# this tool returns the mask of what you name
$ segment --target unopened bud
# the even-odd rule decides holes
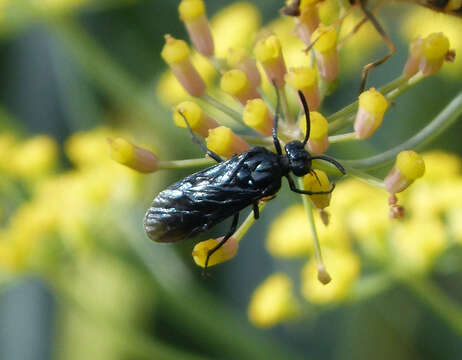
[[[295,32],[298,37],[308,46],[310,45],[312,38],[313,33],[319,25],[319,20],[317,8],[315,3],[308,4],[300,4],[300,15],[295,20]]]
[[[265,136],[271,135],[272,131],[272,118],[268,109],[265,103],[262,99],[255,99],[247,101],[243,114],[243,120],[246,125],[252,128],[261,134]]]
[[[107,139],[110,147],[110,152],[111,158],[117,162],[141,173],[148,173],[155,172],[158,167],[158,160],[157,156],[148,150],[134,145],[122,138],[117,138],[115,139]]]
[[[442,33],[433,33],[425,38],[423,41],[422,54],[422,60],[420,64],[420,69],[424,75],[430,75],[434,74],[439,71],[443,64],[449,51],[449,41],[447,37]]]
[[[202,96],[205,92],[205,83],[193,65],[190,60],[190,51],[186,42],[182,40],[178,40],[169,35],[165,36],[166,43],[163,48],[161,54],[162,57],[170,67],[174,75],[184,88],[191,96],[198,97]]]
[[[284,77],[286,73],[286,68],[282,53],[281,45],[279,40],[276,35],[270,35],[259,40],[254,47],[254,53],[257,60],[262,64],[268,79],[271,83],[275,82],[276,86],[280,88],[285,85]]]
[[[174,110],[173,117],[174,122],[176,126],[183,128],[188,128],[184,118],[186,118],[192,130],[201,136],[205,138],[208,134],[209,129],[215,128],[219,126],[217,122],[204,114],[200,106],[195,103],[191,101],[184,101],[176,106]]]
[[[229,158],[235,154],[241,153],[250,149],[250,146],[246,143],[244,139],[237,135],[229,128],[224,126],[221,126],[216,128],[209,130],[209,134],[206,140],[207,148],[220,155],[224,157]]]
[[[210,267],[227,261],[233,258],[236,254],[238,250],[238,242],[235,238],[231,237],[217,250],[210,256],[207,266]],[[197,265],[201,267],[205,267],[206,260],[209,252],[219,244],[223,237],[203,241],[196,244],[192,252],[193,259]]]
[[[409,52],[409,56],[407,61],[403,70],[403,75],[407,77],[411,77],[416,74],[419,70],[420,65],[422,58],[423,42],[422,38],[419,37],[415,39],[410,43]]]
[[[258,98],[259,95],[255,88],[251,86],[251,84],[245,72],[239,69],[235,69],[225,72],[222,76],[220,82],[220,86],[222,90],[231,95],[241,102],[244,106],[248,100]]]
[[[423,158],[417,153],[411,150],[407,150],[398,154],[396,162],[384,181],[385,187],[390,194],[398,193],[404,190],[412,184],[417,179],[423,176],[425,172],[425,164]]]
[[[318,112],[314,111],[310,111],[310,137],[308,141],[308,146],[311,152],[318,154],[324,153],[330,145],[328,138],[328,123],[326,119],[323,115]],[[299,121],[300,127],[303,133],[306,134],[306,117],[304,114]]]
[[[213,56],[214,52],[214,45],[208,21],[205,12],[205,6],[203,0],[182,0],[178,8],[181,20],[184,22],[190,38],[195,47],[198,52],[207,57]]]
[[[382,123],[383,117],[388,107],[388,102],[384,96],[373,88],[363,92],[359,97],[359,106],[354,125],[354,129],[359,139],[363,139],[371,137]]]
[[[305,67],[290,68],[288,73],[285,76],[285,81],[291,85],[294,88],[301,91],[307,101],[310,110],[317,110],[321,103],[321,99],[319,90],[318,86],[317,75],[315,68],[305,66]]]
[[[313,47],[318,68],[321,75],[327,82],[331,82],[337,79],[339,71],[339,62],[337,46],[337,32],[334,27],[327,27],[320,25],[317,30],[313,33],[312,38],[315,43],[314,43]]]
[[[260,73],[256,65],[255,60],[249,57],[246,50],[242,48],[232,48],[228,50],[227,63],[230,68],[234,68],[239,69],[245,72],[250,82],[252,87],[257,88],[261,83],[261,78]]]

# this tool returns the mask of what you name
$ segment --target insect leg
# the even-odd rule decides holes
[[[207,253],[204,270],[203,272],[204,276],[207,272],[208,265],[210,257],[221,247],[225,244],[228,239],[233,235],[236,230],[238,223],[239,217],[239,213],[238,213],[234,215],[233,221],[230,229],[228,232],[218,244]]]
[[[201,148],[208,156],[212,158],[219,163],[223,161],[223,159],[217,154],[206,147],[201,141],[194,133],[185,115],[180,111],[177,112],[183,117],[187,126],[188,131],[189,131],[192,138],[192,141],[201,147]]]
[[[327,191],[314,192],[306,190],[299,189],[296,187],[294,182],[292,178],[288,175],[285,177],[287,177],[291,191],[295,192],[296,193],[308,195],[328,194],[332,192],[334,190],[335,186],[335,184],[332,184],[332,188]]]
[[[258,203],[254,203],[253,205],[253,209],[254,215],[255,220],[259,219],[259,210]]]
[[[363,12],[365,16],[372,24],[376,30],[382,38],[388,47],[390,51],[383,57],[375,61],[364,66],[362,70],[362,77],[360,89],[360,94],[364,91],[366,84],[367,77],[368,73],[371,69],[380,65],[390,58],[395,52],[395,46],[391,40],[385,32],[375,17],[372,12],[367,9],[365,4],[366,0],[360,0],[359,3],[360,7]]]
[[[274,119],[273,120],[273,126],[272,133],[273,141],[276,151],[278,155],[282,155],[282,150],[277,134],[278,122],[278,118],[280,103],[280,98],[279,91],[275,83],[273,83],[276,93],[277,97],[277,101]]]

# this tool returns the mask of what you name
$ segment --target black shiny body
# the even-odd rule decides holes
[[[274,195],[280,190],[282,177],[289,173],[289,164],[286,156],[280,156],[262,147],[255,147],[248,151],[184,178],[158,194],[146,214],[144,225],[146,232],[151,239],[158,242],[174,242],[193,237],[232,216],[250,205],[256,205],[260,199]]]

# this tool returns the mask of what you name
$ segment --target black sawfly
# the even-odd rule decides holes
[[[314,192],[298,189],[290,174],[300,177],[312,172],[312,159],[322,159],[333,164],[345,175],[345,170],[336,160],[324,155],[312,156],[305,148],[310,135],[310,125],[309,108],[303,95],[299,90],[299,94],[306,116],[306,134],[303,142],[297,140],[286,143],[284,155],[277,135],[279,104],[279,93],[273,124],[272,136],[276,154],[263,147],[257,147],[225,160],[210,150],[194,135],[185,116],[183,116],[194,141],[200,145],[209,157],[213,158],[218,164],[195,173],[175,183],[158,194],[145,216],[144,227],[149,238],[156,242],[171,243],[191,238],[209,229],[228,218],[233,217],[231,228],[217,245],[208,252],[205,264],[206,271],[210,256],[222,246],[235,232],[238,224],[239,212],[248,206],[252,206],[255,219],[259,218],[258,202],[265,198],[274,197],[280,188],[282,178],[286,177],[292,191],[301,194],[327,194],[333,191],[334,185],[328,191]]]

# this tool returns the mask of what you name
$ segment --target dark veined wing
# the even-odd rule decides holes
[[[249,184],[246,175],[250,178],[253,169],[249,168],[249,164],[256,164],[251,160],[261,156],[261,152],[273,154],[262,148],[255,148],[249,151],[206,169],[193,174],[174,184],[160,193],[154,200],[152,206],[148,209],[145,219],[145,229],[148,235],[152,240],[160,242],[176,242],[193,236],[208,229],[255,202],[263,196],[261,186]],[[266,155],[272,157],[275,155]]]

